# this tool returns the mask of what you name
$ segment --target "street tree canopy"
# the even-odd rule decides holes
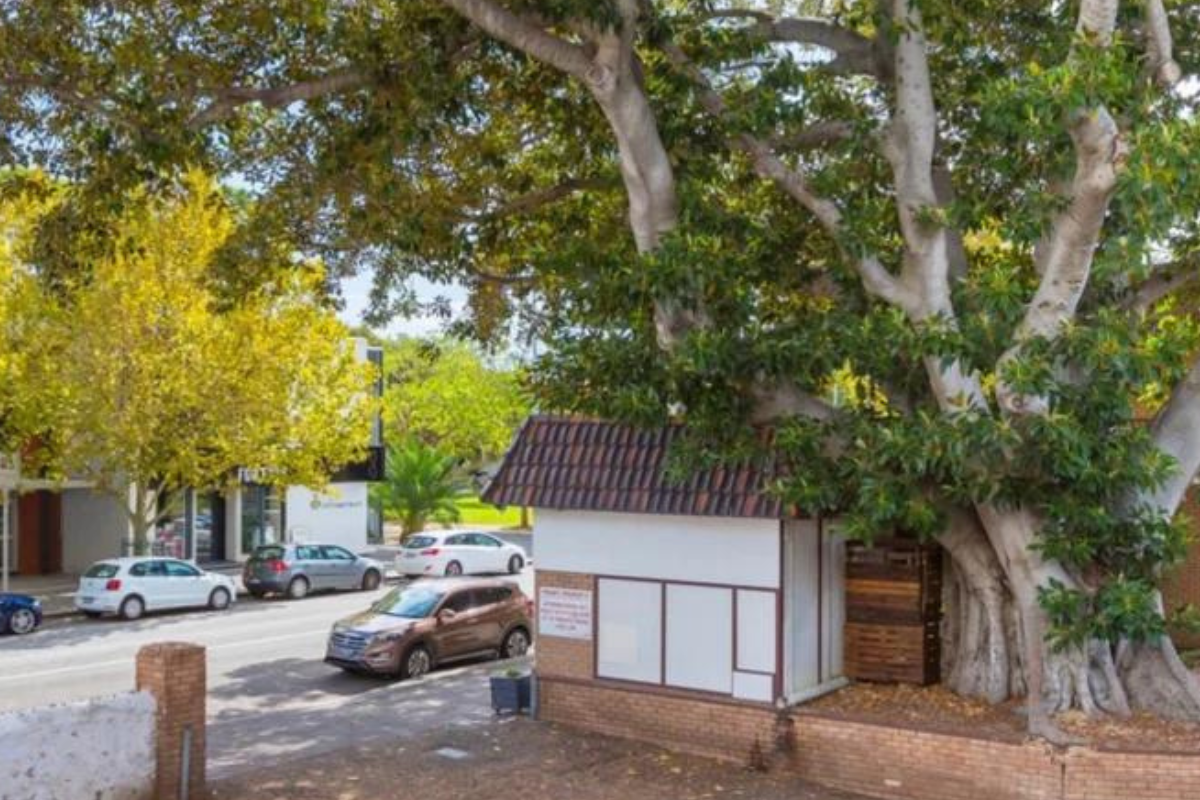
[[[383,316],[412,308],[407,278],[457,279],[472,290],[471,327],[485,338],[513,319],[548,347],[536,373],[543,405],[652,424],[682,419],[693,434],[683,462],[757,455],[756,425],[774,426],[773,446],[793,467],[776,490],[808,511],[836,511],[856,536],[897,527],[936,538],[950,552],[952,595],[947,682],[959,691],[997,701],[1025,694],[1033,731],[1057,739],[1048,711],[1069,708],[1124,714],[1135,708],[1200,719],[1200,689],[1170,644],[1156,582],[1184,548],[1174,515],[1200,461],[1200,337],[1188,292],[1197,275],[1200,209],[1196,70],[1200,62],[1200,5],[1162,0],[1051,3],[1028,0],[811,0],[767,3],[624,0],[412,0],[408,2],[77,2],[63,8],[8,1],[0,21],[0,104],[7,157],[75,176],[93,191],[58,224],[87,230],[114,186],[158,180],[186,161],[249,180],[258,196],[253,221],[223,249],[234,280],[242,254],[271,251],[271,242],[290,236],[343,272],[367,263],[377,268],[376,310]]]
[[[8,328],[17,330],[5,359],[16,379],[6,394],[15,409],[10,432],[14,447],[34,443],[28,466],[54,477],[83,479],[117,499],[130,518],[136,552],[140,553],[167,497],[183,488],[220,488],[235,480],[238,468],[251,469],[263,482],[323,487],[334,470],[364,455],[374,408],[369,367],[357,361],[345,329],[325,304],[323,274],[315,264],[288,269],[233,302],[224,302],[212,288],[214,254],[233,233],[236,218],[210,179],[192,171],[165,195],[133,194],[112,224],[113,241],[104,248],[106,255],[81,261],[82,272],[51,287],[26,255],[36,250],[27,239],[11,238],[2,264],[11,289],[0,294]],[[40,176],[25,177],[24,193],[35,183],[68,203],[71,188],[47,186]],[[3,204],[29,231],[29,204]],[[51,214],[50,202],[34,211]]]
[[[401,338],[384,343],[385,382],[382,406],[386,439],[390,441],[419,439],[451,457],[460,469],[476,468],[502,456],[531,407],[517,372],[491,363],[470,343],[452,339],[427,340],[412,338]]]

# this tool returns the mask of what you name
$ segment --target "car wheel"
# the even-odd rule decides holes
[[[381,580],[380,574],[377,570],[371,569],[364,574],[361,587],[363,591],[373,591],[379,587]]]
[[[215,588],[211,594],[209,600],[209,607],[214,610],[224,610],[228,609],[231,603],[231,596],[229,591],[224,588]]]
[[[22,635],[33,632],[37,626],[37,620],[35,614],[29,609],[22,608],[17,610],[9,617],[8,624],[9,629],[13,634]]]
[[[121,604],[119,610],[120,616],[127,620],[134,620],[138,619],[144,614],[145,608],[144,601],[139,597],[135,595],[126,598]]]
[[[310,587],[308,580],[302,577],[296,577],[287,585],[287,596],[291,599],[302,599],[307,596]]]
[[[456,561],[450,561],[445,568],[445,575],[450,576],[459,576],[463,574],[463,568],[460,562]]]
[[[522,628],[515,628],[507,634],[502,645],[501,653],[504,658],[516,658],[524,655],[529,651],[530,640],[528,632]]]
[[[513,555],[508,562],[508,572],[514,575],[519,574],[524,565],[524,559],[519,555]]]
[[[406,679],[420,678],[431,671],[433,664],[432,656],[427,648],[419,644],[412,647],[405,653],[400,666],[400,677]]]

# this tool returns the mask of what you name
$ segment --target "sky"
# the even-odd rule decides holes
[[[342,321],[351,327],[363,324],[362,316],[368,305],[373,276],[368,272],[341,281],[341,285],[344,302],[344,307],[340,314]],[[409,319],[397,318],[379,333],[391,336],[397,335],[426,336],[439,334],[447,321],[439,317],[423,316]],[[439,296],[449,297],[456,316],[461,312],[466,301],[466,289],[456,284],[436,284],[418,276],[411,281],[421,301],[430,301]]]

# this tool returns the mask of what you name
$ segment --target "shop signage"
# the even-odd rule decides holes
[[[538,621],[539,635],[584,640],[591,640],[593,636],[593,593],[589,590],[579,590],[554,587],[541,587],[538,591]]]

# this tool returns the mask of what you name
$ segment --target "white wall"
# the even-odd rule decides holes
[[[592,512],[569,512],[537,509],[534,526],[537,569],[611,576],[598,582],[598,676],[715,692],[767,703],[774,699],[778,652],[776,606],[781,571],[780,521]],[[660,652],[660,619],[666,617],[665,652]],[[647,578],[651,583],[616,578]]]
[[[155,770],[154,738],[155,720],[155,700],[147,693],[132,693],[0,714],[0,798],[18,800],[63,800],[67,798],[86,798],[90,800],[144,800],[152,795]]]
[[[651,582],[602,579],[598,581],[599,594],[598,613],[597,674],[604,677],[650,683],[657,683],[662,680],[662,590],[660,584]]]
[[[837,521],[826,521],[823,526],[822,553],[822,593],[822,682],[843,676],[843,652],[845,613],[845,562],[846,540],[838,531]]]
[[[290,540],[298,542],[317,542],[327,544],[338,544],[353,550],[360,550],[367,545],[368,513],[368,498],[367,483],[334,483],[327,493],[315,493],[305,487],[289,487],[286,496],[286,522]]]
[[[771,520],[564,511],[537,509],[535,520],[535,549],[538,569],[628,577],[635,577],[767,588],[780,586],[779,521]]]
[[[733,692],[733,589],[676,584],[667,586],[667,615],[665,681],[670,686],[729,694]],[[773,629],[768,636],[774,637]]]
[[[820,579],[821,553],[817,522],[810,520],[796,520],[785,523],[785,577],[784,610],[785,648],[785,693],[791,695],[821,683],[819,634],[820,624]]]
[[[115,499],[88,489],[67,489],[62,492],[62,523],[63,569],[69,573],[80,573],[97,560],[122,556],[122,545],[129,532],[128,518]]]

